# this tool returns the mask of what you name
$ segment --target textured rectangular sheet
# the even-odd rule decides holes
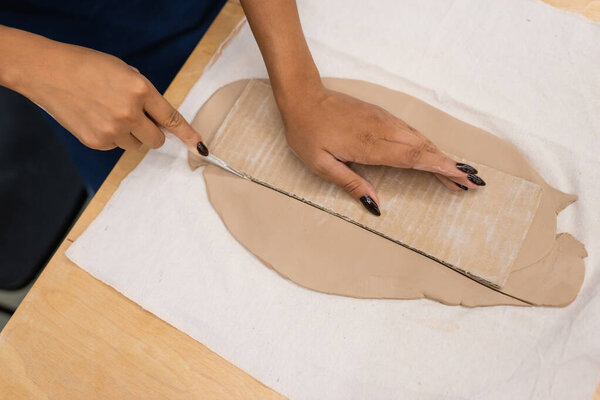
[[[286,144],[283,125],[269,85],[258,81],[250,81],[211,142],[212,151],[235,168],[247,174],[257,181],[330,212],[425,255],[491,286],[502,287],[507,278],[539,203],[542,189],[536,184],[485,166],[469,162],[478,169],[488,185],[477,190],[454,192],[447,190],[432,174],[418,171],[377,166],[354,165],[354,169],[376,186],[383,216],[377,217],[364,210],[359,204],[341,189],[313,174],[292,152]]]

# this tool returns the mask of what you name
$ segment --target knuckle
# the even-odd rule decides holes
[[[378,137],[371,131],[365,131],[360,134],[360,136],[361,142],[366,145],[373,145],[378,139]]]
[[[148,90],[148,86],[146,81],[142,76],[141,74],[137,73],[135,73],[135,78],[132,80],[131,85],[131,89],[134,94],[139,96],[144,95],[146,94]]]
[[[84,145],[90,148],[97,149],[100,144],[96,139],[92,138],[83,138],[81,141]]]
[[[427,144],[426,142],[420,142],[420,143],[412,147],[408,151],[406,155],[406,163],[411,167],[415,166],[418,161],[422,158],[423,154],[426,150]]]
[[[134,107],[130,106],[124,106],[126,107],[121,107],[115,110],[113,115],[116,121],[125,121],[129,122],[135,120],[136,114],[136,110]]]
[[[369,104],[367,109],[366,118],[368,122],[372,124],[379,125],[384,124],[388,120],[388,116],[387,112],[383,109],[379,107],[375,106]]]
[[[119,127],[117,123],[111,123],[101,127],[98,131],[103,137],[115,139],[118,135],[119,137]]]
[[[365,118],[369,124],[377,126],[381,124],[383,119],[381,113],[376,110],[369,110],[367,113]]]
[[[97,136],[102,137],[112,136],[114,131],[113,124],[108,122],[106,123],[96,125],[95,129]]]
[[[173,109],[169,114],[164,124],[164,127],[169,128],[175,128],[180,126],[182,122],[183,118],[179,112],[177,110]]]
[[[151,148],[156,149],[162,147],[162,146],[165,142],[166,139],[164,134],[160,133],[160,135],[159,133],[151,144]]]
[[[93,149],[101,150],[105,149],[108,145],[107,141],[99,138],[95,136],[90,136],[92,137],[87,137],[82,140],[82,142],[84,145]]]
[[[352,195],[357,194],[359,190],[362,186],[362,181],[358,178],[354,178],[342,184],[342,188],[347,192]]]
[[[437,147],[434,143],[427,139],[426,140],[424,147],[424,151],[431,153],[434,153],[438,151]]]
[[[117,147],[115,144],[112,144],[108,143],[110,144],[106,144],[102,147],[98,149],[101,150],[105,151],[113,149]]]
[[[417,134],[418,132],[415,128],[408,124],[406,124],[406,127],[409,132],[413,134]]]
[[[325,159],[317,158],[312,163],[312,167],[315,172],[316,173],[321,176],[327,176],[329,173],[329,166]]]

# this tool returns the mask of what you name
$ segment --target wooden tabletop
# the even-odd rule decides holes
[[[217,355],[203,345],[154,316],[108,286],[97,280],[67,259],[64,252],[101,211],[122,180],[142,160],[146,150],[124,154],[79,219],[0,335],[0,399],[93,399],[97,398],[116,399],[238,399],[242,398],[279,399],[283,397]],[[244,16],[237,1],[229,0],[169,87],[164,96],[175,106],[179,106],[220,44]],[[550,4],[580,13],[600,22],[600,0],[546,0]],[[600,386],[593,399],[600,400]]]

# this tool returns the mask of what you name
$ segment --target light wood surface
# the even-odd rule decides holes
[[[556,7],[564,9],[573,12],[581,14],[590,19],[596,21],[600,21],[600,0],[543,0],[546,2]]]
[[[203,345],[154,316],[108,286],[100,282],[68,260],[63,253],[100,212],[121,181],[141,160],[145,154],[143,150],[124,154],[58,250],[0,335],[0,399],[207,399],[278,399],[282,397],[211,351]],[[220,44],[244,16],[238,1],[230,0],[226,5],[165,93],[165,98],[178,107]],[[592,19],[600,20],[600,1],[572,0],[546,0],[550,4],[580,13]],[[600,386],[593,399],[600,400]]]

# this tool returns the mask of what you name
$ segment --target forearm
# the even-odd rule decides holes
[[[310,96],[312,91],[321,85],[319,73],[311,55],[302,30],[295,0],[241,0],[242,5],[265,62],[277,101],[280,107],[286,107],[293,103],[298,96]]]
[[[44,41],[51,42],[43,37],[20,30],[0,25],[0,85],[7,87],[13,90],[21,92],[27,69],[34,64],[43,63],[43,60],[37,60],[31,55],[43,56],[42,54]]]
[[[20,93],[35,102],[39,101],[39,96],[48,82],[54,81],[65,71],[73,71],[73,65],[68,65],[68,59],[64,55],[68,48],[76,49],[79,47],[64,44],[29,32],[0,25],[0,84]]]

